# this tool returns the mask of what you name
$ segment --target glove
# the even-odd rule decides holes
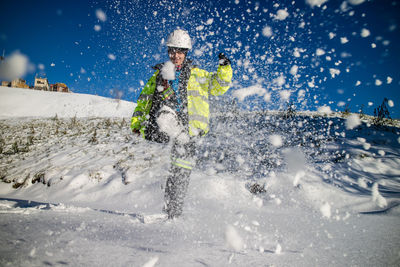
[[[219,64],[223,66],[230,65],[231,63],[230,61],[224,53],[220,53],[218,57],[219,57]]]

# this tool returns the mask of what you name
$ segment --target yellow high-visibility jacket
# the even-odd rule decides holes
[[[220,65],[216,73],[208,72],[188,63],[189,72],[186,84],[186,106],[184,108],[188,118],[187,123],[188,132],[190,136],[203,135],[209,131],[209,101],[208,103],[209,94],[216,96],[224,94],[229,89],[232,78],[232,69],[230,65]],[[146,137],[146,122],[154,115],[150,112],[156,112],[152,107],[156,104],[155,101],[159,102],[169,97],[173,90],[166,86],[161,94],[164,96],[162,98],[154,96],[160,93],[160,89],[163,85],[163,80],[160,73],[160,69],[157,69],[144,87],[137,101],[137,105],[133,114],[131,121],[131,129],[140,131],[145,139]]]

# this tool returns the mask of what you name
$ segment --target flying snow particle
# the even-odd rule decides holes
[[[356,86],[357,86],[361,85],[361,81],[357,81],[355,85]]]
[[[382,85],[382,81],[378,79],[375,80],[375,85],[377,86],[381,86]]]
[[[101,26],[99,25],[95,25],[94,28],[95,31],[98,32],[101,30]]]
[[[361,124],[361,121],[358,114],[351,114],[347,119],[345,123],[346,125],[346,129],[350,130],[353,129]]]
[[[207,20],[206,25],[210,25],[215,21],[213,20],[215,19],[211,18]]]
[[[391,84],[393,80],[392,78],[388,76],[387,79],[387,84]]]
[[[40,63],[39,65],[38,63],[38,67],[40,70],[44,70],[45,69],[45,65]]]
[[[273,82],[272,80],[273,84],[279,87],[282,87],[285,83],[285,77],[282,75],[280,75],[280,76],[274,79],[273,78]]]
[[[389,107],[394,107],[394,102],[392,100],[388,100],[388,103]]]
[[[290,70],[290,74],[294,76],[297,74],[298,70],[298,66],[297,65],[293,65]]]
[[[255,85],[249,87],[240,89],[233,91],[233,96],[239,100],[241,102],[247,97],[254,95],[262,96],[266,95],[267,91],[263,88],[259,86]]]
[[[28,57],[18,52],[14,52],[14,53],[7,57],[3,60],[0,63],[0,79],[11,81],[18,78],[22,78],[27,73],[28,69],[29,62]]]
[[[373,106],[373,102],[368,102],[368,106]]]
[[[365,143],[364,142],[363,147],[365,150],[369,150],[371,148],[371,144],[367,143]]]
[[[317,111],[318,113],[325,114],[331,114],[332,112],[331,108],[328,106],[322,106],[318,108]]]
[[[35,247],[30,251],[29,256],[31,257],[35,257],[36,253],[36,248]]]
[[[338,107],[342,107],[345,106],[346,103],[343,101],[339,101],[337,105]]]
[[[280,244],[277,244],[276,248],[275,249],[275,254],[279,254],[277,255],[281,254],[282,250],[282,248]]]
[[[378,150],[378,154],[383,157],[384,155],[385,157],[385,151],[383,150]]]
[[[183,130],[181,125],[178,120],[177,116],[174,110],[164,105],[160,112],[160,114],[156,120],[156,121],[159,126],[161,132],[163,132],[172,138],[175,138],[179,136],[178,140],[179,139],[181,139],[182,143],[186,143],[186,138],[187,136],[182,135]]]
[[[309,6],[310,5],[313,9],[315,6],[320,7],[326,2],[329,0],[306,0],[306,2]]]
[[[111,60],[115,60],[116,58],[116,56],[115,55],[110,53],[110,54],[107,55],[107,57]]]
[[[302,89],[300,91],[299,89],[297,96],[299,100],[303,99],[305,97],[306,91]]]
[[[271,93],[266,92],[264,96],[265,97],[263,97],[265,102],[269,102],[271,99]]]
[[[234,227],[230,225],[229,224],[226,228],[225,235],[225,239],[227,243],[228,246],[233,249],[237,252],[242,250],[244,248],[244,244],[243,240]]]
[[[196,31],[201,31],[205,28],[204,27],[203,25],[198,25],[200,26],[196,27]]]
[[[289,14],[286,10],[282,9],[280,9],[279,11],[278,9],[276,16],[275,14],[275,19],[278,20],[282,21],[286,19],[289,15]]]
[[[171,61],[167,61],[164,65],[161,70],[161,74],[164,79],[169,80],[175,80],[175,66]]]
[[[158,262],[159,258],[157,256],[152,258],[147,262],[141,267],[154,267],[157,262]]]
[[[291,93],[289,90],[283,90],[279,92],[280,97],[281,101],[288,101],[290,97]]]
[[[358,5],[363,3],[364,2],[366,1],[364,0],[348,0],[349,3],[353,5]]]
[[[100,21],[105,22],[107,20],[107,16],[106,15],[101,9],[97,9],[95,13],[96,13],[96,16]]]
[[[329,71],[333,79],[334,77],[335,79],[335,76],[340,74],[340,70],[332,68],[330,68]]]
[[[329,219],[331,216],[331,205],[330,207],[329,203],[326,203],[320,207],[320,210],[324,218],[325,217]]]
[[[329,34],[329,38],[332,39],[336,36],[336,34],[331,32]]]
[[[298,48],[295,48],[294,53],[293,51],[293,56],[299,58],[301,56]]]
[[[271,37],[273,33],[272,32],[272,28],[268,26],[265,26],[262,31],[263,36],[267,37]]]
[[[322,49],[318,48],[316,51],[316,55],[319,56],[321,56],[325,54],[325,51]]]
[[[342,44],[345,44],[349,42],[350,41],[346,38],[348,37],[341,37],[340,40]]]
[[[374,48],[376,48],[376,44],[375,43],[371,43],[371,47]]]
[[[270,135],[269,138],[268,137],[270,143],[275,147],[281,147],[283,144],[282,137],[279,135],[273,134],[275,135]]]
[[[367,29],[363,28],[361,31],[361,36],[364,38],[368,37],[370,35],[370,31]]]
[[[380,208],[383,208],[387,206],[387,200],[380,194],[379,189],[379,185],[378,183],[374,183],[372,189],[372,198],[373,202],[377,204]]]

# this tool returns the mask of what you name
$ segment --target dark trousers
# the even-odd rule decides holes
[[[176,141],[174,141],[171,152],[171,165],[167,179],[165,190],[165,210],[168,214],[169,218],[179,217],[182,213],[184,201],[187,191],[190,179],[190,175],[195,163],[194,157],[195,153],[195,142],[191,141],[185,144],[182,144]]]

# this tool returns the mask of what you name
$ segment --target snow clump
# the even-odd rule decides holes
[[[166,80],[175,80],[175,66],[171,61],[167,61],[164,65],[161,70],[161,73],[162,77]]]
[[[335,76],[340,74],[340,70],[338,69],[330,68],[329,71],[330,73],[332,78],[335,78]]]
[[[283,90],[279,92],[280,97],[282,101],[288,101],[290,97],[291,93],[289,90]]]
[[[392,100],[388,100],[388,103],[389,107],[394,107],[394,102]]]
[[[325,114],[331,114],[332,112],[331,108],[328,106],[322,106],[318,108],[317,111],[318,113]]]
[[[254,95],[262,96],[266,94],[267,93],[266,89],[262,88],[263,87],[256,85],[254,85],[249,87],[236,90],[233,92],[233,96],[239,100],[241,102],[247,97]]]
[[[293,65],[290,70],[290,74],[294,76],[297,75],[298,71],[298,67],[299,68],[297,65]]]
[[[282,9],[280,9],[279,11],[278,9],[276,16],[275,14],[275,19],[278,20],[282,21],[286,19],[289,15],[289,14],[286,10]]]
[[[157,262],[158,262],[159,258],[158,257],[154,257],[151,259],[142,266],[145,267],[154,267]]]
[[[321,206],[320,210],[323,216],[324,217],[329,219],[331,216],[331,205],[330,207],[329,203],[325,203],[325,204]]]
[[[320,7],[324,4],[324,3],[328,1],[329,0],[306,0],[306,4],[310,5],[313,9],[315,6]]]
[[[115,55],[110,53],[110,55],[109,53],[107,57],[109,58],[109,59],[114,61],[115,59],[116,61],[116,56]]]
[[[181,131],[182,130],[179,123],[175,112],[170,108],[166,106],[163,106],[157,119],[157,124],[158,124],[161,131],[165,133],[169,136],[173,138],[175,138]]]
[[[377,204],[380,208],[383,208],[387,206],[387,202],[385,198],[380,194],[379,189],[379,184],[375,182],[372,188],[372,198],[373,202]]]
[[[15,79],[20,78],[24,76],[28,70],[28,64],[29,62],[28,57],[18,52],[15,52],[0,63],[0,79],[5,80],[11,81]]]
[[[356,114],[351,114],[347,119],[345,125],[346,123],[346,129],[349,130],[353,129],[360,125],[361,123],[359,116]]]
[[[370,31],[367,29],[363,28],[361,31],[361,36],[364,38],[368,37],[370,35]]]
[[[267,37],[271,37],[272,35],[272,31],[271,27],[267,26],[264,27],[262,32],[263,36]]]
[[[281,254],[282,250],[282,248],[280,244],[277,244],[276,248],[275,249],[275,254],[279,254],[277,255]]]
[[[283,144],[282,137],[279,135],[273,134],[275,135],[270,135],[269,138],[269,142],[275,147],[281,147]]]
[[[319,48],[316,50],[316,55],[319,56],[321,56],[325,54],[325,51],[323,49]]]
[[[97,9],[96,12],[96,16],[100,21],[105,22],[107,20],[107,16],[106,15],[101,9]]]
[[[349,3],[353,5],[358,5],[363,3],[364,2],[366,1],[364,0],[348,0]]]
[[[244,247],[244,243],[242,238],[234,227],[230,225],[229,224],[226,228],[225,235],[225,239],[227,243],[227,245],[235,251],[237,252],[242,250]]]

